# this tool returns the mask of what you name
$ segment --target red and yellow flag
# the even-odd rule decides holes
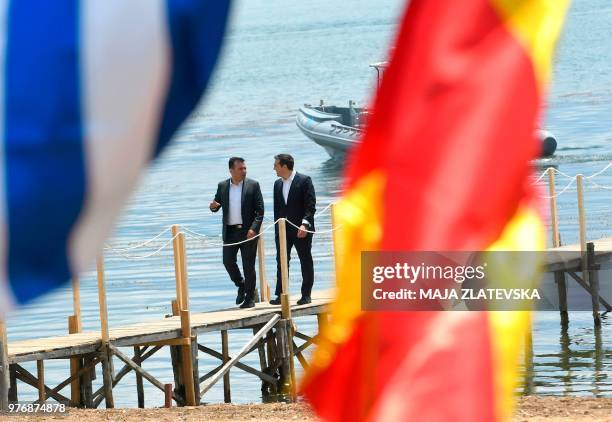
[[[390,63],[377,96],[365,136],[350,158],[344,194],[335,211],[336,223],[342,227],[337,239],[337,298],[331,306],[330,322],[323,332],[302,390],[319,415],[327,420],[370,420],[483,421],[504,419],[510,415],[520,341],[529,321],[528,312],[362,312],[360,304],[360,251],[538,250],[544,247],[543,227],[529,182],[530,162],[539,153],[534,134],[550,72],[553,49],[568,5],[566,0],[483,0],[441,1],[411,0],[404,16]]]

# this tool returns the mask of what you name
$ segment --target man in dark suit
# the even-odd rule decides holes
[[[275,156],[274,169],[279,177],[274,184],[274,219],[285,218],[292,224],[287,223],[286,228],[287,252],[287,259],[289,263],[292,247],[295,246],[300,260],[302,277],[301,297],[296,304],[300,305],[311,303],[311,294],[314,278],[313,260],[311,252],[312,242],[312,233],[306,232],[315,230],[314,218],[316,201],[314,186],[310,177],[294,171],[294,158],[288,154],[280,154]],[[279,233],[276,225],[277,271],[276,298],[269,302],[275,305],[280,304],[280,296],[282,288],[281,275]]]
[[[249,308],[254,307],[254,297],[256,281],[255,265],[257,248],[257,243],[255,239],[236,245],[224,246],[253,238],[259,231],[263,220],[264,210],[264,202],[258,181],[246,178],[246,166],[243,158],[233,156],[229,161],[230,178],[219,183],[215,197],[209,207],[212,212],[217,212],[221,207],[223,211],[223,263],[231,279],[238,289],[236,304],[240,304],[240,308]],[[237,264],[237,255],[240,249],[244,275],[243,279]]]

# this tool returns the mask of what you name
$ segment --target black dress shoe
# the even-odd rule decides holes
[[[311,297],[309,296],[304,296],[297,301],[297,305],[301,305],[310,304],[311,302]]]
[[[242,309],[248,308],[252,308],[255,307],[254,301],[252,299],[250,300],[246,300],[238,307]]]
[[[245,288],[244,281],[240,282],[242,283],[237,284],[238,288],[236,300],[236,304],[238,305],[244,302],[245,298]]]
[[[278,297],[275,299],[270,300],[270,304],[273,305],[279,305],[281,304],[281,300],[280,297]]]

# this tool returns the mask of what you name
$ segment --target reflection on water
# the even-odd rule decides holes
[[[558,343],[545,343],[538,339],[537,331],[541,330],[541,326],[551,323],[554,316],[559,317],[551,312],[546,312],[545,321],[535,321],[534,326],[534,345],[532,349],[527,345],[525,349],[525,358],[522,363],[521,369],[524,379],[524,384],[518,391],[523,394],[562,395],[591,395],[597,397],[612,397],[612,344],[610,332],[612,325],[609,318],[603,320],[602,327],[588,327],[590,314],[586,312],[570,313],[570,329],[559,329]],[[551,335],[547,337],[552,340]]]

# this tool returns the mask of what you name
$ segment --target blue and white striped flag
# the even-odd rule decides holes
[[[0,312],[32,299],[65,282],[91,264],[144,167],[166,145],[177,128],[199,102],[217,58],[227,19],[230,0],[0,0],[0,147]]]

